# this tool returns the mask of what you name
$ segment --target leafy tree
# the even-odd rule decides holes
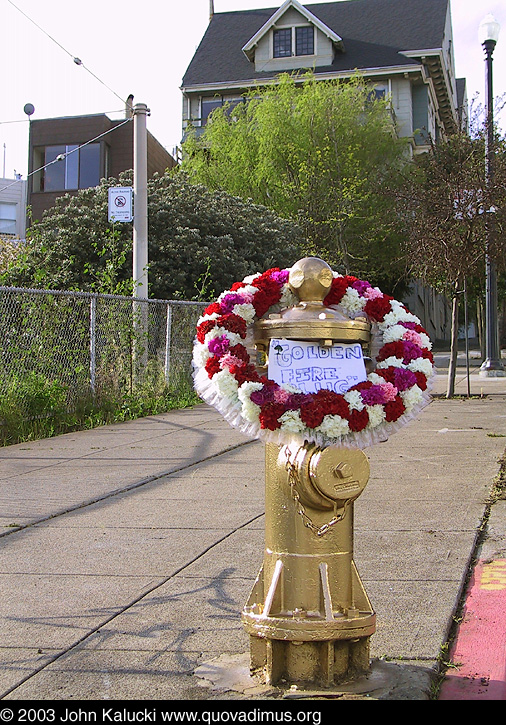
[[[489,249],[490,256],[495,259],[500,268],[504,268],[506,192],[506,159],[504,142],[498,140],[493,183],[485,187],[485,157],[483,133],[473,136],[459,132],[446,139],[432,144],[429,152],[416,157],[398,198],[398,208],[403,210],[406,224],[406,255],[413,275],[453,298],[451,361],[448,382],[447,397],[453,397],[456,367],[459,298],[464,289],[483,277],[488,224],[493,214],[495,231]]]
[[[11,266],[14,262],[20,251],[20,240],[2,236],[0,234],[0,274]]]
[[[183,173],[169,173],[152,178],[148,183],[149,257],[149,284],[150,298],[185,299],[210,298],[248,274],[276,266],[291,266],[300,255],[301,232],[295,224],[279,217],[269,209],[234,197],[224,192],[212,192],[200,185],[190,184]],[[43,219],[30,227],[28,244],[24,254],[2,275],[3,284],[43,288],[74,289],[130,294],[132,270],[132,224],[108,223],[108,187],[132,184],[131,175],[123,174],[120,178],[103,180],[99,186],[58,198],[54,207],[46,212]]]
[[[201,136],[192,133],[183,145],[183,168],[192,180],[268,206],[284,217],[296,220],[304,231],[307,252],[318,254],[342,271],[369,277],[377,284],[391,290],[398,283],[402,269],[399,259],[399,226],[390,201],[380,192],[387,177],[392,184],[397,171],[406,161],[406,140],[397,137],[393,118],[388,106],[388,99],[373,100],[373,90],[358,76],[350,81],[320,81],[309,73],[299,77],[281,74],[276,85],[253,90],[245,96],[245,103],[216,109],[212,114]]]

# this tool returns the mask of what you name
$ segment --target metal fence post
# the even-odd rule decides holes
[[[169,384],[170,372],[170,351],[171,343],[172,321],[172,312],[170,302],[167,303],[166,326],[165,356],[165,380],[167,385]]]
[[[96,295],[93,295],[90,300],[90,384],[92,395],[95,396],[96,388],[95,390],[96,380],[96,307],[97,299]]]

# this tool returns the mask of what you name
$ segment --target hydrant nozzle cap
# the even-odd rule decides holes
[[[288,281],[291,288],[298,297],[301,302],[323,302],[331,287],[333,276],[332,270],[326,262],[316,257],[307,257],[300,260],[294,264],[290,271]]]

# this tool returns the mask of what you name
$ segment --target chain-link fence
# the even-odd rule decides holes
[[[78,400],[90,395],[96,397],[105,394],[132,392],[137,385],[161,385],[176,389],[192,388],[191,367],[192,346],[197,320],[206,304],[193,302],[158,300],[143,300],[117,296],[76,292],[36,290],[6,287],[0,287],[0,395],[4,396],[15,388],[19,400],[25,390],[28,398],[31,387],[40,391],[40,381],[51,387],[53,399],[59,392],[63,406],[70,411]],[[34,414],[32,389],[30,414]]]

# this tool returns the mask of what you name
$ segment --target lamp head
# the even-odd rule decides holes
[[[494,46],[497,43],[500,30],[500,24],[496,20],[493,15],[489,14],[481,21],[479,28],[479,39],[481,44],[483,45],[488,42],[493,42]]]

